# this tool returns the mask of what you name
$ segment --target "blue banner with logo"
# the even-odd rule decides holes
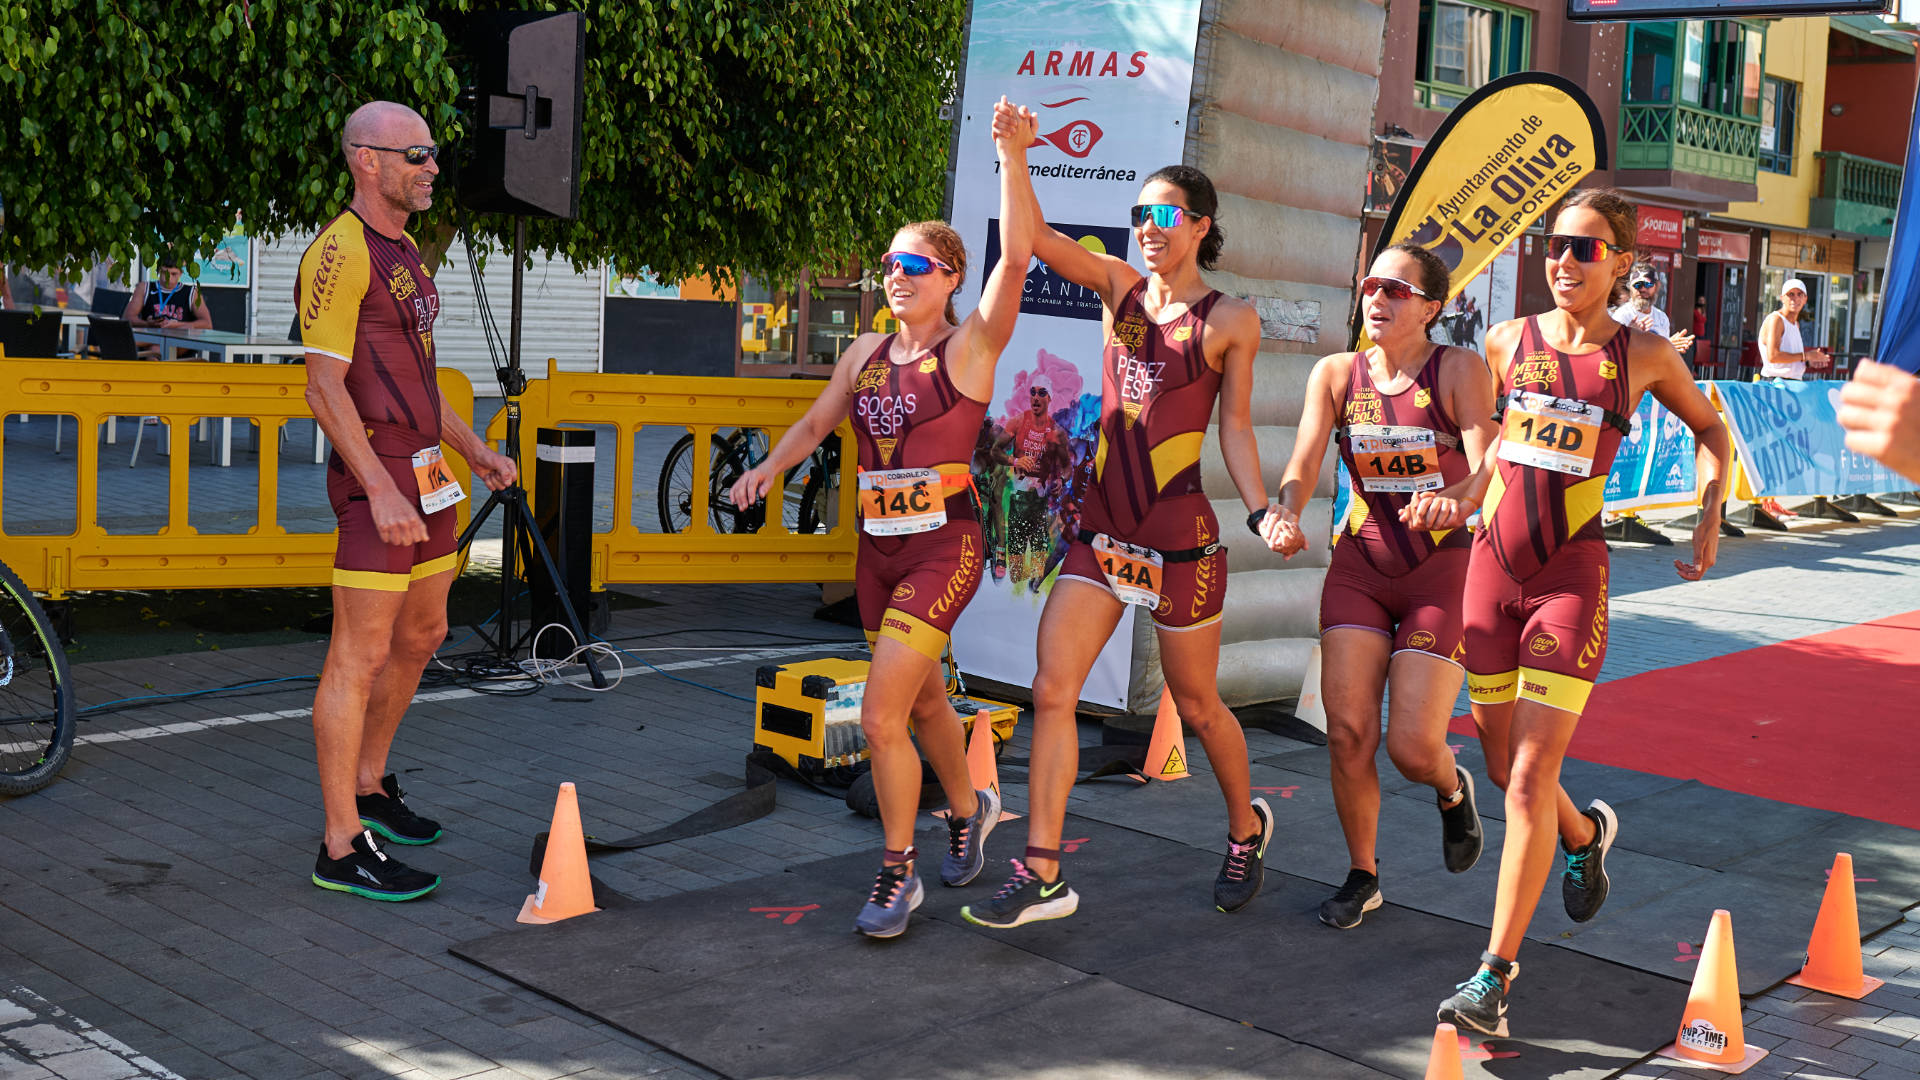
[[[1690,506],[1697,502],[1696,481],[1696,443],[1692,431],[1678,417],[1647,394],[1642,403],[1649,446],[1646,467],[1637,506],[1643,508]]]
[[[1650,395],[1644,395],[1638,408],[1631,418],[1631,430],[1620,442],[1603,491],[1604,506],[1610,510],[1623,510],[1637,506],[1644,482],[1651,441],[1652,400]]]
[[[1754,494],[1766,497],[1802,497],[1867,494],[1911,489],[1912,484],[1871,459],[1847,450],[1836,414],[1842,382],[1834,381],[1777,381],[1761,383],[1713,382],[1743,467]]]

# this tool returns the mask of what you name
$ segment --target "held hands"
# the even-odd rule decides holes
[[[1035,142],[1037,135],[1037,115],[1025,106],[1013,106],[1004,95],[994,107],[994,115],[991,127],[992,137],[999,155],[1003,160],[1024,155],[1027,148]]]
[[[1267,514],[1260,524],[1260,534],[1271,550],[1288,559],[1308,547],[1308,539],[1300,526],[1297,514],[1277,501],[1270,501]]]
[[[382,491],[368,491],[370,513],[382,543],[395,546],[408,546],[425,542],[429,536],[428,530],[415,502],[400,493],[398,489],[389,485]]]
[[[1449,496],[1442,492],[1416,492],[1406,507],[1402,508],[1399,515],[1403,523],[1413,530],[1445,530],[1463,527],[1479,507],[1477,501],[1468,496]]]
[[[773,474],[763,466],[756,466],[748,471],[738,479],[730,490],[729,497],[738,509],[745,510],[764,500],[773,483]]]

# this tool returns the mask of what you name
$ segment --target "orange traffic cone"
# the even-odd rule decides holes
[[[560,785],[536,892],[527,898],[516,920],[522,923],[545,924],[600,910],[594,903],[583,830],[574,783],[566,782]]]
[[[1880,988],[1884,982],[1864,974],[1851,854],[1842,852],[1836,855],[1808,947],[1806,962],[1801,972],[1787,979],[1789,983],[1857,1000]]]
[[[1424,1080],[1463,1080],[1463,1068],[1458,1034],[1455,1026],[1447,1023],[1439,1023],[1435,1032]]]
[[[1741,1074],[1767,1055],[1767,1050],[1745,1044],[1730,913],[1723,909],[1714,911],[1676,1040],[1659,1052],[1687,1066],[1732,1074]]]
[[[1002,794],[998,780],[995,741],[990,715],[984,711],[974,713],[972,730],[967,753],[970,782],[976,790],[991,789],[997,796]],[[1018,819],[1020,815],[1004,810],[1004,801],[999,821],[1004,822]]]
[[[1164,687],[1145,761],[1144,772],[1150,779],[1169,781],[1188,777],[1183,729],[1169,690]]]

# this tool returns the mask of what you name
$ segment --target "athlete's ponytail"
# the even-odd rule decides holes
[[[1451,271],[1443,260],[1427,248],[1411,243],[1403,242],[1394,244],[1383,250],[1381,256],[1391,252],[1404,254],[1414,259],[1419,267],[1419,279],[1416,283],[1429,299],[1439,301],[1441,306],[1425,324],[1428,331],[1445,311],[1445,304],[1450,292]]]
[[[1224,245],[1224,231],[1218,220],[1218,200],[1215,188],[1209,177],[1199,169],[1185,165],[1170,165],[1157,170],[1146,178],[1146,183],[1164,181],[1182,189],[1186,196],[1188,211],[1209,218],[1209,229],[1199,244],[1196,261],[1201,269],[1214,270]]]
[[[954,269],[954,288],[947,298],[944,315],[950,325],[959,325],[953,298],[965,281],[967,263],[966,252],[961,236],[945,221],[930,220],[907,224],[899,232],[915,235],[933,246],[941,260]]]

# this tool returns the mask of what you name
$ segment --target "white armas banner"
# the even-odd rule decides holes
[[[973,6],[952,219],[966,244],[972,266],[957,307],[977,306],[981,284],[998,260],[999,176],[989,131],[994,103],[1002,96],[1039,114],[1039,143],[1029,150],[1030,171],[1043,214],[1053,227],[1091,248],[1141,263],[1131,243],[1129,212],[1148,173],[1183,160],[1200,0],[978,0]],[[989,556],[988,575],[956,626],[952,648],[964,671],[1003,682],[1031,687],[1035,671],[1035,639],[1042,607],[1078,521],[1080,503],[1091,476],[1094,434],[1101,407],[1102,309],[1098,295],[1054,275],[1036,260],[1028,271],[1021,317],[1000,361],[987,421],[973,462]],[[1124,709],[1131,663],[1131,625],[1124,620],[1096,663],[1081,696],[1085,701]]]

